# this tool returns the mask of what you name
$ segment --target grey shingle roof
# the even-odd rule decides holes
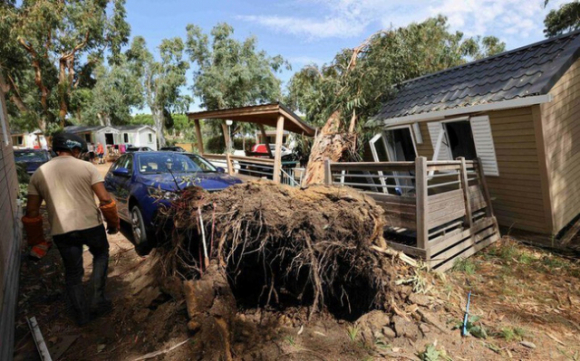
[[[81,126],[83,125],[78,126],[74,125],[76,126],[68,126],[64,127],[64,132],[69,133],[80,133],[96,131],[104,127],[102,126]]]
[[[401,84],[397,93],[393,99],[385,103],[373,120],[381,120],[442,110],[496,102],[530,96],[547,94],[556,82],[580,55],[580,32],[576,32],[529,45],[484,59],[407,81]]]

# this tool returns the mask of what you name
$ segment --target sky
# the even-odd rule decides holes
[[[233,26],[235,38],[242,40],[250,36],[257,36],[259,48],[272,56],[281,55],[291,63],[292,70],[278,74],[285,84],[295,71],[310,63],[322,64],[330,62],[336,53],[343,48],[353,48],[378,30],[408,25],[412,22],[419,22],[438,14],[447,16],[451,31],[462,31],[466,36],[493,35],[505,42],[508,50],[543,40],[543,20],[550,9],[558,7],[567,0],[551,0],[545,9],[543,0],[342,0],[215,0],[211,1],[191,0],[126,0],[127,19],[132,29],[132,36],[144,36],[151,51],[155,52],[162,39],[178,36],[185,37],[185,26],[190,23],[198,25],[208,34],[217,23],[225,22]],[[190,110],[199,110],[199,105],[193,104]],[[192,83],[191,71],[187,82]]]

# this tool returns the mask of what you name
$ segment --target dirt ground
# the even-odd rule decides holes
[[[471,258],[457,264],[453,270],[443,275],[418,269],[413,277],[400,280],[401,287],[412,287],[415,292],[398,316],[388,315],[380,311],[374,311],[355,322],[336,320],[328,314],[319,314],[307,322],[307,310],[303,308],[280,309],[239,309],[235,320],[233,349],[235,358],[241,360],[493,360],[503,359],[524,360],[580,360],[580,264],[577,258],[560,255],[538,248],[526,246],[508,237],[504,238]],[[155,256],[141,257],[136,254],[132,243],[122,234],[109,236],[110,250],[108,293],[114,303],[113,311],[81,328],[76,326],[67,311],[64,289],[64,271],[58,250],[53,247],[45,259],[36,263],[28,260],[23,253],[16,331],[15,360],[39,360],[25,317],[35,316],[54,360],[198,360],[204,357],[194,353],[197,336],[188,331],[186,305],[175,286],[168,283],[158,288],[145,276],[153,266]],[[467,294],[471,290],[470,331],[473,336],[462,337],[456,326],[463,320]],[[87,250],[84,255],[87,286],[91,270],[92,258]],[[155,357],[155,351],[168,351]],[[129,229],[122,232],[129,237]]]

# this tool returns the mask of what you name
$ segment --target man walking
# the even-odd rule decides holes
[[[66,293],[76,314],[77,324],[83,325],[90,321],[90,313],[98,315],[111,309],[112,304],[105,296],[105,291],[109,254],[109,246],[102,219],[103,215],[107,223],[107,229],[110,234],[117,233],[120,225],[115,202],[105,189],[103,177],[93,164],[78,159],[82,151],[86,149],[86,143],[76,135],[61,133],[53,137],[52,147],[58,156],[41,166],[32,176],[29,184],[27,211],[23,219],[29,242],[32,246],[31,256],[41,259],[52,245],[44,239],[40,211],[42,200],[46,202],[52,238],[62,257],[65,268]],[[93,270],[92,275],[93,293],[89,311],[86,306],[82,282],[84,272],[83,263],[83,245],[87,245],[93,257]],[[95,204],[95,194],[100,202],[100,207]]]

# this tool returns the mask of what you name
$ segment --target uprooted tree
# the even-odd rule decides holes
[[[342,159],[356,159],[361,136],[365,135],[363,128],[365,122],[376,113],[380,105],[397,91],[395,85],[406,80],[461,64],[471,59],[478,59],[503,51],[506,45],[494,37],[483,37],[464,38],[461,32],[450,33],[445,16],[439,16],[420,23],[413,23],[407,27],[375,33],[354,49],[346,49],[337,54],[331,64],[320,67],[313,65],[306,66],[292,77],[289,86],[289,94],[286,101],[292,108],[302,110],[309,122],[322,126],[313,143],[303,185],[321,183],[324,175],[323,168],[324,160],[338,161]]]

